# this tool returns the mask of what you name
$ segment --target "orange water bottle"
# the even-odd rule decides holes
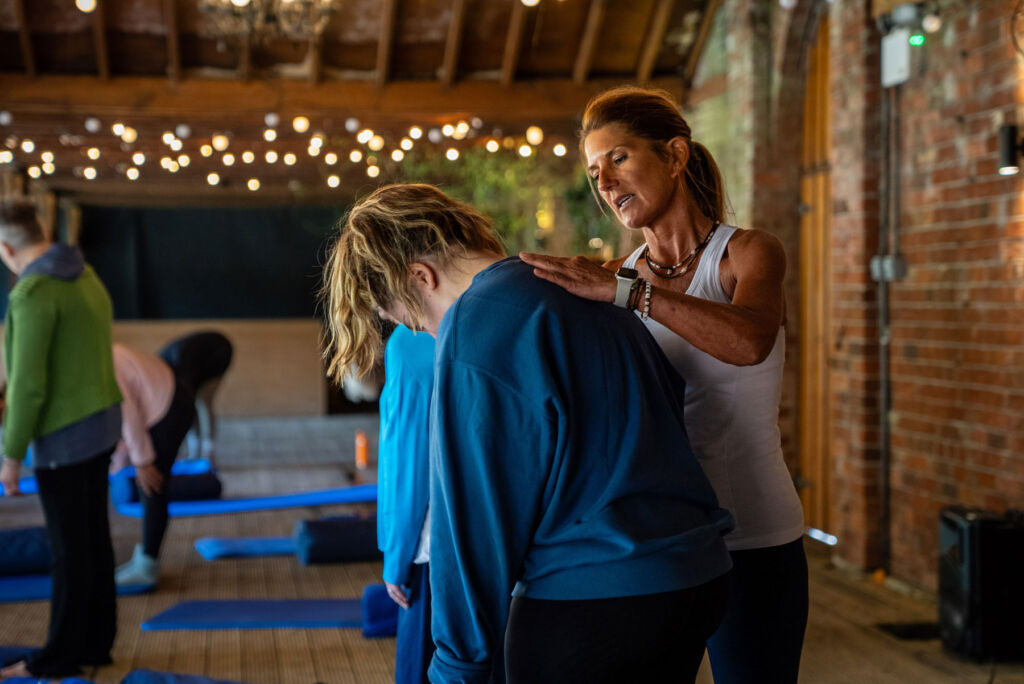
[[[366,433],[363,431],[355,431],[355,464],[357,469],[364,470],[368,467],[368,446]]]

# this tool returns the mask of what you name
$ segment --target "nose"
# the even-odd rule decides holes
[[[607,192],[613,188],[618,180],[615,177],[613,169],[608,165],[602,164],[599,168],[599,175],[597,181],[599,191],[603,193]]]

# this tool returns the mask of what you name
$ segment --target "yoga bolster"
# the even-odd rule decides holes
[[[169,501],[186,501],[219,499],[222,493],[222,484],[214,470],[201,473],[191,474],[172,475],[167,484]],[[135,477],[126,477],[112,480],[110,493],[111,499],[115,504],[132,503],[140,501]]]
[[[0,530],[0,576],[27,575],[49,573],[52,565],[52,555],[45,527],[30,527]]]
[[[363,620],[363,636],[369,638],[396,636],[399,606],[389,597],[385,584],[376,584],[365,587],[361,601]]]
[[[301,564],[356,562],[378,560],[383,556],[377,547],[376,517],[360,518],[351,516],[299,521],[294,528],[295,552]]]

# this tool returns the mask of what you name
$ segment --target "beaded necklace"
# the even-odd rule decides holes
[[[681,262],[673,266],[667,266],[659,265],[651,259],[649,245],[645,246],[643,254],[646,263],[653,274],[663,279],[673,279],[681,276],[685,274],[696,259],[700,252],[707,246],[720,223],[715,221],[707,234],[701,242],[694,248],[690,252]]]

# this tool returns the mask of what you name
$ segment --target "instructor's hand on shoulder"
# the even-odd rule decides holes
[[[580,256],[570,258],[549,256],[523,252],[518,255],[522,261],[533,267],[536,276],[549,281],[580,297],[601,302],[615,302],[616,280],[613,272],[590,260]]]

